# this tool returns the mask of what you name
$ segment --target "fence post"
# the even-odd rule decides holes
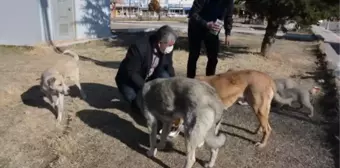
[[[329,29],[329,21],[327,21],[326,28],[328,31]]]

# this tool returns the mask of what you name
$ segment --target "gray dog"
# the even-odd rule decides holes
[[[296,82],[289,78],[281,78],[279,79],[275,79],[275,82],[277,87],[277,91],[282,97],[287,98],[293,98],[291,102],[288,104],[290,107],[293,101],[297,101],[300,105],[299,109],[302,109],[304,106],[308,108],[310,112],[311,113],[307,115],[310,117],[313,117],[314,113],[314,109],[312,104],[311,103],[311,96],[313,93],[309,90],[300,86],[298,86]],[[285,104],[280,103],[279,108],[283,106]]]
[[[278,79],[274,79],[275,85],[276,83],[277,92],[281,95],[285,94],[282,92],[286,89],[288,89],[293,88],[297,86],[297,83],[293,80],[290,78],[276,78]]]
[[[44,100],[52,105],[55,110],[56,110],[58,114],[57,118],[58,122],[61,122],[64,105],[64,95],[67,95],[69,91],[69,87],[66,85],[65,80],[69,79],[74,82],[79,89],[83,99],[87,98],[81,87],[79,79],[79,68],[78,64],[79,56],[75,53],[69,50],[65,50],[62,54],[68,54],[73,56],[73,58],[68,57],[64,57],[59,60],[54,66],[45,70],[42,74],[40,78],[40,84],[41,90],[45,95]]]
[[[213,167],[216,160],[219,148],[224,145],[226,138],[224,134],[217,135],[222,117],[224,106],[217,94],[214,88],[206,84],[195,79],[191,79],[182,77],[173,77],[175,78],[157,79],[146,83],[138,96],[138,102],[147,120],[148,126],[150,132],[150,148],[147,154],[150,158],[156,155],[157,149],[164,149],[166,142],[166,138],[170,131],[171,125],[174,120],[181,118],[183,121],[185,140],[187,151],[186,150],[187,159],[184,168],[191,168],[195,162],[195,151],[197,147],[201,147],[205,142],[212,152],[209,162],[204,167]],[[160,120],[163,124],[163,130],[161,134],[160,142],[156,145],[157,125],[157,120]]]

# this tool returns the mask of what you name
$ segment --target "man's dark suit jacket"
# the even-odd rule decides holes
[[[121,63],[117,74],[115,78],[117,84],[126,84],[132,87],[137,90],[141,89],[143,86],[148,73],[151,67],[154,50],[154,46],[158,44],[156,44],[155,36],[152,35],[148,37],[138,40],[128,48],[127,54]],[[167,54],[159,54],[160,57],[158,66],[155,69],[152,76],[157,76],[165,70],[171,77],[175,76],[175,72],[173,66],[172,58],[173,52]]]

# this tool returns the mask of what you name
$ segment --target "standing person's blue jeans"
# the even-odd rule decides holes
[[[139,111],[140,109],[137,104],[136,100],[137,94],[139,90],[138,90],[131,84],[120,83],[119,81],[116,81],[117,86],[119,91],[125,100],[130,104],[133,109],[133,110],[137,110]],[[163,72],[156,76],[152,76],[150,79],[146,80],[148,81],[159,78],[169,78],[170,76],[168,72],[164,71],[161,71]]]

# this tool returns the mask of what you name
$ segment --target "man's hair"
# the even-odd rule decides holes
[[[161,27],[155,32],[155,37],[157,42],[169,43],[170,42],[175,42],[177,38],[177,34],[175,32],[170,26],[166,25],[165,25]]]

